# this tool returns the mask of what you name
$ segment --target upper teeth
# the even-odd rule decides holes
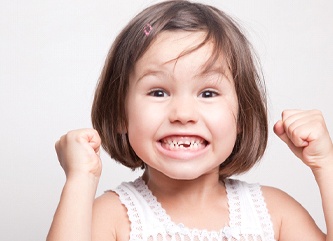
[[[178,138],[172,139],[174,138],[166,138],[168,139],[164,139],[163,142],[164,143],[169,145],[170,149],[196,149],[198,148],[200,144],[204,143],[204,140],[202,139],[194,139],[188,140],[188,139],[183,140]]]
[[[189,145],[192,144],[196,143],[199,144],[204,142],[204,140],[202,139],[198,139],[186,140],[178,139],[178,140],[170,138],[166,138],[168,139],[164,139],[163,142],[166,143],[171,144],[171,143],[180,145],[185,144]]]

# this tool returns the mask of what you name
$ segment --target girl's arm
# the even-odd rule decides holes
[[[326,240],[333,241],[333,145],[330,137],[323,117],[320,111],[314,110],[309,111],[293,110],[289,110],[282,113],[282,119],[275,124],[274,129],[275,133],[286,143],[296,156],[300,158],[303,162],[311,168],[319,187],[321,195],[327,230]],[[302,227],[293,227],[297,229]]]
[[[314,171],[314,174],[319,187],[322,199],[322,202],[325,218],[327,230],[327,236],[326,240],[333,240],[333,169],[332,164],[330,167],[325,169],[326,170],[318,170]],[[331,155],[330,159],[332,163],[333,161],[333,155]]]
[[[76,240],[85,241],[91,240],[92,212],[93,205],[97,187],[102,168],[99,156],[100,138],[97,132],[91,129],[85,129],[70,132],[62,137],[55,145],[59,161],[66,174],[66,182],[63,189],[59,204],[54,217],[47,239],[49,241],[55,240],[60,241]]]

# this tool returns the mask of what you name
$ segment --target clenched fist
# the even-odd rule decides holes
[[[67,134],[63,136],[56,142],[55,147],[58,157],[60,163],[65,172],[67,178],[77,175],[87,174],[91,174],[99,178],[101,174],[102,167],[100,158],[99,154],[100,150],[101,140],[96,130],[92,129],[81,129],[68,132]]]
[[[331,140],[323,117],[321,112],[317,110],[309,110],[305,111],[301,110],[287,110],[282,112],[282,119],[277,122],[274,127],[274,131],[289,147],[297,157],[298,157],[313,170],[320,168],[324,168],[327,165],[333,166],[333,145]]]

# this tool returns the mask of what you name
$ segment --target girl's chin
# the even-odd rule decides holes
[[[194,166],[186,167],[184,165],[171,167],[173,165],[171,165],[166,169],[154,169],[157,170],[158,175],[162,175],[165,177],[175,180],[184,181],[188,181],[197,179],[203,176],[215,173],[217,173],[217,177],[218,175],[218,167],[213,169],[216,169],[216,172],[211,170],[208,168],[203,169],[197,168],[192,167]]]

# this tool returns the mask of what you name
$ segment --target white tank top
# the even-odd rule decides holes
[[[174,223],[148,188],[141,177],[132,182],[123,183],[114,190],[119,196],[120,200],[127,209],[128,217],[131,223],[130,241],[135,241],[141,240],[150,241],[230,241],[275,241],[273,227],[259,184],[249,184],[238,180],[228,179],[224,181],[227,193],[229,209],[229,225],[217,231],[211,231],[187,228],[182,224],[178,224]]]

